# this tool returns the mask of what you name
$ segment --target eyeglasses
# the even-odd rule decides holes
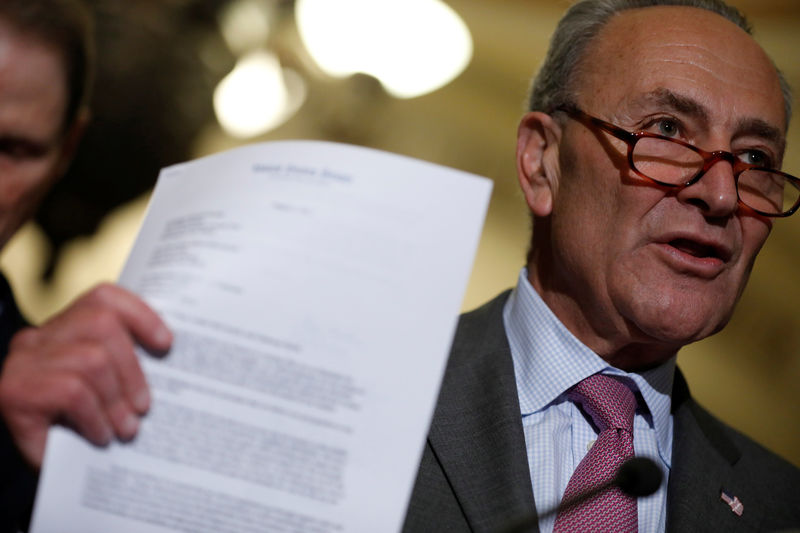
[[[641,177],[666,187],[684,188],[696,183],[716,162],[725,161],[731,164],[739,202],[759,214],[769,217],[785,217],[794,213],[800,206],[800,179],[780,171],[747,163],[741,160],[741,156],[725,151],[708,152],[684,141],[644,131],[631,132],[592,116],[573,106],[561,106],[555,109],[563,112],[590,127],[598,127],[628,144],[628,162],[631,169]]]

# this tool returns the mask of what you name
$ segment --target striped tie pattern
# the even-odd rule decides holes
[[[623,462],[634,455],[633,438],[633,419],[636,408],[635,396],[626,385],[611,377],[596,374],[580,382],[566,393],[570,400],[580,405],[581,409],[591,417],[600,432],[596,441],[571,476],[561,504],[612,480]],[[618,488],[614,487],[602,491],[598,494],[576,505],[562,508],[557,515],[554,529],[554,533],[604,531],[637,532],[637,506],[635,498],[627,495]]]

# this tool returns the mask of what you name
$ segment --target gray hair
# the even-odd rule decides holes
[[[629,9],[665,5],[694,7],[707,10],[721,15],[752,35],[752,27],[744,15],[737,9],[720,0],[580,0],[571,7],[560,21],[551,39],[549,50],[542,66],[532,83],[528,104],[529,111],[552,112],[556,107],[575,101],[572,86],[574,73],[589,44],[611,18],[618,13]],[[792,110],[792,94],[791,89],[783,74],[776,67],[784,99],[786,122],[790,121]]]

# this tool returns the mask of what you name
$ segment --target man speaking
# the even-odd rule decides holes
[[[532,85],[529,110],[519,125],[516,157],[519,182],[534,222],[530,250],[516,288],[461,319],[405,523],[407,532],[442,531],[502,532],[521,522],[541,531],[767,531],[800,527],[800,471],[711,416],[693,400],[675,362],[679,348],[720,331],[727,323],[775,219],[792,214],[800,202],[800,180],[780,171],[790,113],[790,91],[773,63],[750,35],[748,23],[739,12],[718,0],[586,0],[573,5],[557,27],[545,62]],[[634,456],[651,458],[663,473],[664,481],[652,496],[637,499],[616,487],[594,490],[613,479],[622,463]]]
[[[790,107],[789,91],[770,59],[749,35],[747,21],[719,0],[585,0],[573,5],[557,28],[548,56],[532,87],[530,106],[519,127],[516,161],[520,185],[534,222],[530,251],[516,288],[461,319],[403,528],[408,532],[601,531],[773,531],[800,527],[800,471],[712,417],[693,400],[674,362],[679,348],[719,331],[727,323],[775,218],[791,215],[800,203],[799,180],[781,171]],[[132,347],[135,340],[165,350],[171,337],[158,317],[132,296],[107,286],[43,326],[21,332],[14,339],[0,379],[0,408],[19,456],[36,469],[40,464],[48,425],[64,420],[95,444],[132,437],[150,400]],[[651,459],[664,477],[653,495],[637,499],[613,480],[634,457]],[[80,348],[88,343],[104,350],[95,357]]]

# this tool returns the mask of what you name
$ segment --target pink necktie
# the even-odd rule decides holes
[[[591,417],[600,432],[596,441],[574,472],[567,486],[562,503],[603,484],[613,479],[622,463],[634,455],[633,438],[633,419],[636,407],[636,401],[632,392],[626,385],[611,377],[596,374],[580,382],[567,393],[569,399],[580,405],[585,413]],[[554,533],[600,531],[637,532],[637,501],[614,486],[579,504],[559,511],[554,527]]]

